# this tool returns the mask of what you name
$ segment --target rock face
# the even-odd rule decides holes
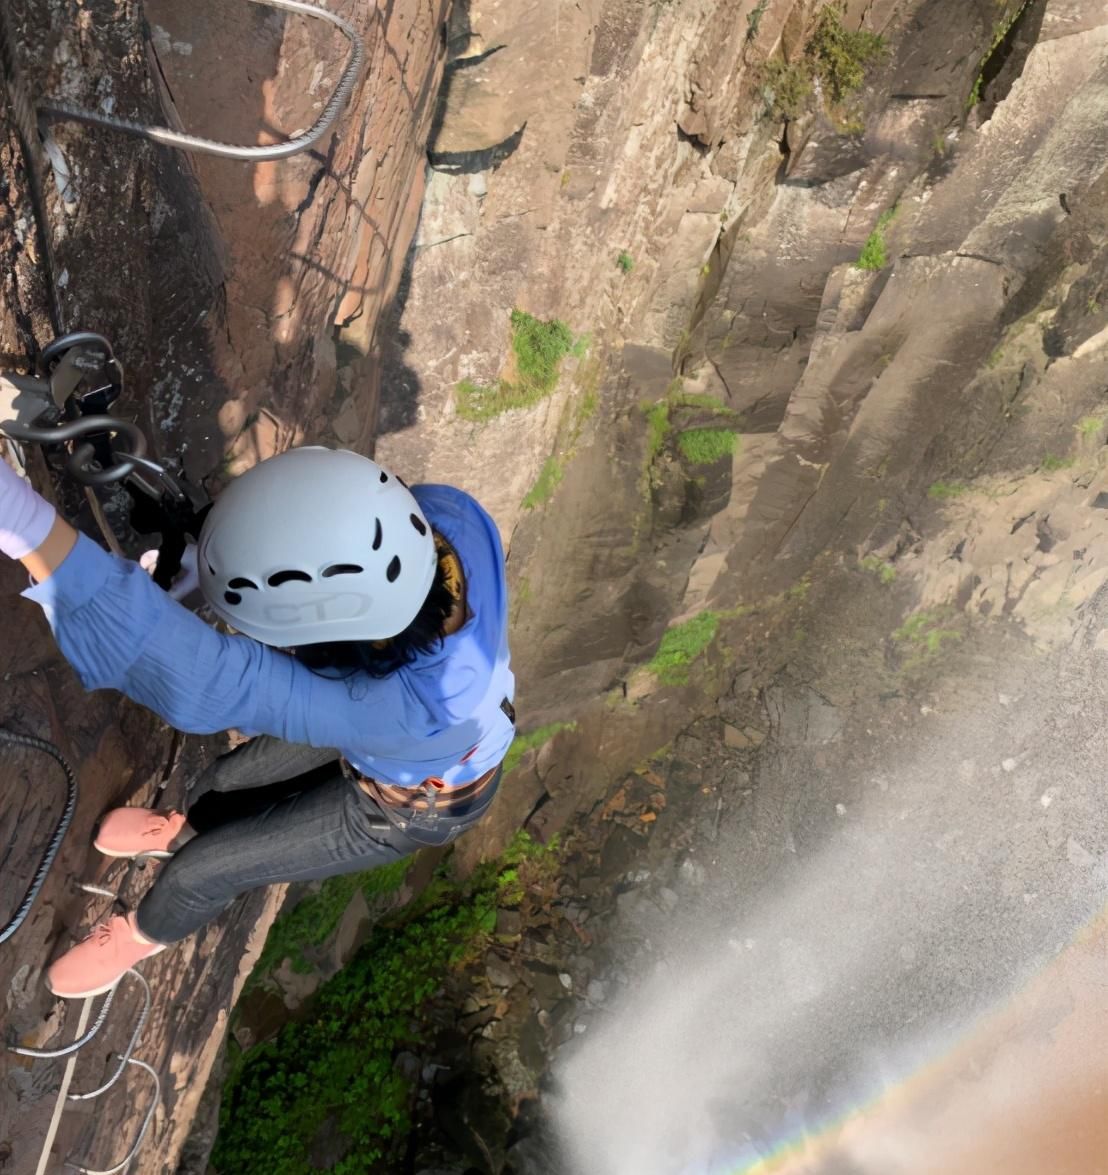
[[[118,409],[137,416],[160,455],[211,484],[300,437],[362,445],[374,414],[379,319],[395,294],[421,201],[424,151],[443,61],[442,30],[448,3],[402,0],[383,9],[339,4],[366,38],[367,71],[336,131],[310,155],[259,167],[215,159],[197,160],[109,132],[59,123],[51,128],[51,159],[65,161],[73,182],[62,191],[59,170],[44,177],[45,227],[55,267],[50,275],[36,237],[24,162],[7,111],[0,122],[5,184],[0,212],[5,259],[0,328],[4,356],[28,357],[53,336],[47,277],[57,285],[66,327],[98,330],[112,339],[129,375],[128,396]],[[177,125],[226,141],[263,142],[313,122],[343,63],[343,43],[310,23],[250,5],[118,5],[95,19],[75,0],[19,0],[11,6],[20,64],[32,96],[52,94],[147,122]],[[81,791],[76,820],[30,919],[0,951],[9,1033],[37,1046],[56,1047],[72,1038],[78,1010],[50,1000],[39,978],[53,952],[105,913],[110,903],[75,890],[75,880],[105,881],[102,862],[87,857],[94,820],[117,803],[147,803],[167,780],[166,803],[178,801],[186,772],[220,749],[216,740],[178,742],[148,716],[111,697],[88,696],[58,656],[37,610],[16,600],[21,576],[9,566],[0,569],[8,608],[16,610],[0,651],[0,723],[55,740],[78,769]],[[139,1160],[143,1172],[173,1171],[223,1033],[227,1012],[282,898],[280,889],[254,895],[204,934],[144,966],[155,1001],[137,1054],[161,1073],[163,1098]],[[3,749],[4,913],[17,907],[65,798],[60,772],[42,757]],[[62,1066],[0,1057],[0,1167],[20,1173],[36,1169]],[[68,1157],[99,1168],[118,1162],[136,1135],[149,1102],[138,1070],[84,1113],[65,1114],[49,1170]],[[82,1055],[72,1089],[92,1089],[106,1073],[108,1049],[123,1047],[141,1005],[137,991],[125,989],[99,1042]],[[149,874],[129,880],[123,896],[133,902]],[[121,880],[118,866],[106,876],[111,889]]]

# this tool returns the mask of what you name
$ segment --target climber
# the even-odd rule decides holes
[[[108,990],[132,966],[203,927],[243,893],[269,884],[317,879],[393,862],[424,845],[446,845],[488,812],[514,732],[504,557],[496,526],[476,501],[456,488],[427,484],[413,489],[369,459],[351,452],[304,446],[265,460],[233,482],[211,510],[195,547],[201,591],[212,611],[239,635],[223,635],[159,589],[139,566],[109,554],[75,530],[8,465],[0,460],[0,551],[23,562],[34,582],[23,595],[43,607],[61,649],[88,689],[116,688],[184,732],[211,733],[235,728],[255,737],[212,762],[195,781],[186,811],[119,808],[100,821],[94,847],[108,856],[165,858],[159,877],[134,912],[112,917],[49,966],[46,983],[58,997],[84,997]]]

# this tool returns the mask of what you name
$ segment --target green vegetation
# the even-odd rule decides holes
[[[621,251],[618,256],[616,263],[618,267],[625,275],[631,273],[634,267],[634,261],[630,254],[625,251]]]
[[[705,611],[666,631],[656,653],[646,667],[664,684],[684,684],[688,679],[688,666],[710,646],[716,634],[721,618],[719,612]]]
[[[885,232],[897,213],[897,207],[895,206],[881,214],[874,229],[867,239],[855,264],[855,268],[871,271],[879,271],[888,264],[887,250]]]
[[[918,663],[939,653],[946,642],[956,642],[961,640],[961,634],[955,630],[942,628],[941,623],[943,618],[940,612],[922,610],[910,616],[893,634],[893,639],[912,650],[912,656],[909,663]]]
[[[876,575],[882,584],[888,585],[896,580],[896,570],[892,565],[874,555],[869,555],[861,560],[860,565],[863,570]]]
[[[370,903],[394,892],[402,886],[411,863],[410,857],[366,871],[331,877],[324,881],[318,892],[308,895],[294,906],[283,911],[273,923],[260,956],[247,982],[247,988],[255,986],[287,958],[293,971],[307,974],[313,967],[304,954],[305,949],[321,946],[334,931],[356,892],[361,891]]]
[[[763,70],[763,96],[767,105],[777,117],[796,121],[805,111],[812,92],[812,83],[807,69],[799,63],[789,63],[781,59],[774,59],[767,62]]]
[[[670,405],[669,401],[664,400],[645,407],[648,426],[648,434],[646,459],[648,467],[660,453],[664,445],[669,428],[669,417]]]
[[[787,599],[802,602],[806,600],[811,590],[811,573],[807,573],[786,591],[785,595]]]
[[[1072,467],[1075,463],[1075,459],[1072,457],[1063,458],[1053,454],[1047,454],[1043,459],[1040,465],[1042,469],[1048,472],[1052,472]]]
[[[997,22],[993,27],[991,41],[981,60],[974,83],[966,103],[967,111],[972,110],[980,101],[985,79],[985,72],[994,55],[1017,21],[1021,17],[1031,0],[1025,0],[1007,17]]]
[[[746,36],[748,41],[754,40],[757,36],[761,21],[768,7],[769,0],[759,0],[754,8],[747,16],[747,32]]]
[[[311,1155],[314,1145],[326,1138],[329,1153],[339,1152],[326,1168],[334,1175],[363,1175],[374,1170],[399,1170],[411,1123],[413,1090],[407,1077],[395,1067],[394,1058],[402,1049],[420,1049],[433,1035],[427,1007],[448,974],[459,972],[482,956],[494,934],[498,908],[538,906],[548,902],[559,863],[557,845],[541,846],[521,832],[500,859],[480,865],[468,882],[456,883],[440,874],[412,906],[378,929],[349,965],[320,988],[308,1017],[287,1024],[275,1038],[245,1052],[229,1041],[230,1066],[221,1106],[220,1131],[211,1161],[223,1175],[307,1175],[321,1168]]]
[[[880,35],[864,30],[849,30],[841,23],[845,5],[830,4],[822,10],[815,30],[806,47],[806,57],[812,62],[815,71],[834,102],[839,102],[861,87],[865,79],[866,67],[885,54],[885,41]]]
[[[884,38],[866,30],[848,30],[841,21],[846,4],[830,4],[823,8],[800,61],[791,63],[778,59],[768,62],[763,71],[763,95],[767,105],[779,116],[794,120],[804,113],[817,79],[828,102],[838,105],[863,85],[867,67],[886,52]],[[860,119],[854,116],[838,119],[844,133],[857,133],[863,128]]]
[[[559,733],[567,730],[571,731],[576,729],[576,721],[557,722],[546,725],[526,734],[517,734],[504,761],[504,773],[507,774],[514,770],[528,751],[539,748]]]
[[[1075,430],[1085,439],[1092,439],[1098,434],[1105,424],[1105,418],[1100,416],[1090,415],[1082,418],[1075,426]]]
[[[929,497],[936,500],[943,500],[955,498],[971,492],[971,487],[963,483],[957,482],[951,482],[937,481],[930,486],[928,492]]]
[[[563,466],[556,456],[551,456],[544,464],[539,474],[535,484],[523,499],[522,506],[528,510],[532,510],[548,501],[563,478],[564,474]]]
[[[506,411],[530,407],[538,403],[552,391],[556,385],[562,359],[568,354],[583,354],[588,345],[587,336],[576,340],[566,324],[557,319],[545,322],[517,309],[511,313],[512,345],[515,360],[516,382],[500,379],[495,385],[481,386],[470,380],[461,380],[456,387],[456,410],[463,419],[478,422],[485,422]]]
[[[695,465],[711,464],[733,454],[739,436],[729,428],[697,428],[682,432],[678,438],[678,447],[685,458]]]

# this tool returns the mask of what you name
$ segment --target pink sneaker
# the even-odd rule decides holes
[[[118,915],[95,927],[86,938],[59,957],[46,971],[46,983],[52,994],[64,998],[85,998],[106,992],[117,984],[126,971],[139,962],[164,950],[166,945],[141,941],[137,936],[135,914]]]
[[[103,854],[112,857],[132,857],[143,855],[159,858],[169,858],[174,855],[170,846],[186,823],[185,814],[171,810],[153,810],[142,808],[120,808],[111,811],[102,819],[93,846]]]

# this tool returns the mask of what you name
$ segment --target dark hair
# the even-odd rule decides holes
[[[310,669],[328,677],[348,677],[357,673],[364,673],[375,678],[383,678],[412,663],[419,653],[433,652],[441,646],[444,639],[446,622],[457,602],[448,587],[443,553],[440,553],[432,585],[415,619],[399,634],[387,640],[356,642],[328,642],[302,646],[292,650],[293,655]]]

